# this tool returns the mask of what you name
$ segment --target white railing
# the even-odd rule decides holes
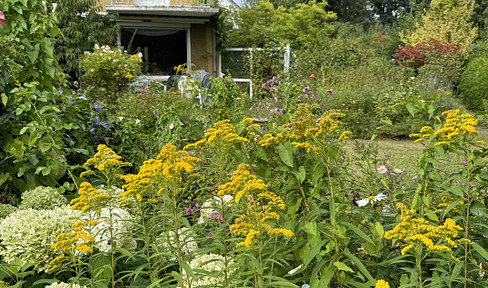
[[[126,5],[147,6],[211,6],[213,0],[111,0],[111,5]]]

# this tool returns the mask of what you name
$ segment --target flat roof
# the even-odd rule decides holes
[[[219,12],[219,8],[217,8],[206,6],[153,6],[121,5],[105,5],[107,13],[117,13],[120,15],[128,15],[126,14],[135,15],[167,16],[184,17],[211,17]]]

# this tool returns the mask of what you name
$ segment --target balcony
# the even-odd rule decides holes
[[[149,7],[171,6],[204,6],[208,7],[213,6],[216,2],[212,0],[111,0],[111,5],[117,5],[140,6],[145,7],[151,6]]]
[[[125,15],[157,16],[176,17],[203,17],[207,19],[213,15],[217,14],[219,10],[216,6],[217,0],[105,0],[105,8],[107,12],[119,14],[119,21]],[[147,21],[152,21],[151,19],[147,19]]]

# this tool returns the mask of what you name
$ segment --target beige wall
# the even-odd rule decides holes
[[[191,60],[193,65],[194,65],[193,69],[202,69],[212,74],[213,72],[213,42],[211,24],[207,23],[205,24],[195,24],[191,25],[190,36],[191,34]]]

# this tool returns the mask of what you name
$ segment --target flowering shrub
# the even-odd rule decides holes
[[[226,260],[225,260],[223,256],[212,253],[197,256],[191,260],[189,264],[190,268],[194,271],[194,278],[186,273],[184,278],[186,283],[188,283],[193,287],[217,287],[225,281],[224,276],[224,270],[226,267],[224,264]],[[236,269],[236,268],[227,270],[228,275],[232,276]],[[228,265],[233,265],[235,264],[233,260],[229,258]]]
[[[94,247],[103,252],[110,252],[111,242],[112,241],[119,247],[126,249],[130,251],[136,249],[136,242],[131,238],[135,228],[133,220],[134,218],[129,212],[121,208],[114,207],[112,208],[102,208],[98,213],[90,212],[82,217],[82,220],[90,220],[98,222],[91,229],[91,234],[94,235]]]
[[[180,249],[182,254],[188,257],[193,257],[194,253],[198,248],[197,240],[196,234],[190,228],[182,227],[178,229],[178,239],[179,244],[178,245],[175,237],[175,232],[170,230],[166,232],[161,235],[159,243],[164,250],[172,255],[170,258],[172,260],[177,260],[176,256],[171,251],[177,250],[177,246],[181,245]]]
[[[35,263],[35,269],[38,271],[46,271],[49,267],[49,262],[54,258],[62,254],[58,251],[51,249],[51,245],[55,243],[57,235],[63,233],[70,231],[71,225],[79,215],[76,211],[72,211],[69,206],[56,207],[52,210],[35,210],[33,209],[19,210],[11,214],[0,222],[0,241],[1,245],[0,254],[7,263],[13,261],[16,257],[20,259],[23,264],[30,263]]]
[[[129,83],[131,79],[138,75],[141,71],[142,53],[132,55],[128,55],[125,51],[122,51],[118,48],[111,48],[108,46],[101,46],[95,45],[94,52],[90,52],[86,51],[83,57],[80,61],[80,67],[83,72],[82,81],[88,95],[101,102],[105,104],[115,103],[116,95],[124,89],[125,85]]]
[[[71,283],[70,284],[62,282],[55,282],[57,283],[53,283],[47,286],[44,287],[47,288],[86,288],[86,286],[80,286],[79,284],[75,284]]]
[[[27,209],[31,208],[37,210],[47,210],[52,209],[63,206],[68,204],[68,200],[55,189],[50,187],[39,186],[33,189],[22,192],[22,201],[19,206],[19,209]]]
[[[9,204],[2,204],[4,203],[0,204],[0,219],[2,219],[6,217],[12,213],[17,210],[17,208]]]

